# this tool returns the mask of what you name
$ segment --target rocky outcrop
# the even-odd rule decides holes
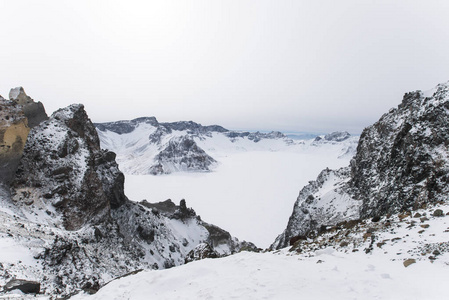
[[[179,205],[176,205],[169,199],[158,203],[150,203],[144,200],[139,204],[151,209],[153,213],[163,215],[170,219],[180,220],[183,221],[195,218],[200,225],[207,231],[207,237],[203,242],[209,246],[207,247],[200,247],[197,249],[212,249],[212,252],[220,256],[238,252],[242,250],[255,251],[260,251],[252,242],[240,241],[236,238],[231,236],[229,232],[215,225],[205,222],[198,216],[192,208],[188,208],[184,199],[181,200]]]
[[[17,205],[27,208],[32,204],[43,207],[49,207],[50,213],[53,209],[57,215],[61,215],[64,228],[71,230],[76,230],[89,223],[93,224],[102,222],[109,217],[110,208],[119,206],[125,202],[126,198],[123,192],[123,175],[118,169],[114,154],[100,149],[99,140],[94,127],[88,118],[83,106],[79,104],[55,111],[50,119],[33,128],[28,139],[15,179],[12,184],[15,191],[13,199]],[[54,217],[49,213],[48,220],[53,221]]]
[[[273,249],[288,246],[290,241],[298,236],[313,235],[319,232],[323,226],[333,225],[344,220],[351,220],[362,218],[378,217],[386,214],[417,209],[431,203],[446,201],[449,188],[449,83],[445,83],[426,93],[419,91],[405,94],[402,102],[396,109],[392,109],[381,117],[379,121],[364,130],[357,147],[357,152],[349,167],[334,171],[326,170],[321,173],[316,181],[312,182],[301,190],[286,229],[276,240],[271,247]]]
[[[315,143],[319,142],[323,143],[330,142],[332,143],[333,142],[337,143],[342,142],[350,138],[351,136],[348,132],[344,131],[345,132],[337,131],[325,135],[323,136],[317,136],[314,140]]]
[[[121,121],[102,123],[94,123],[94,126],[99,129],[97,130],[103,131],[110,130],[108,131],[114,132],[121,135],[122,134],[130,133],[135,130],[136,127],[141,124],[149,124],[156,127],[159,126],[159,122],[157,121],[155,117],[141,117],[143,118],[138,118],[128,121]]]
[[[187,136],[182,136],[180,137],[171,139],[168,144],[155,158],[155,164],[150,168],[149,173],[154,175],[161,174],[167,174],[178,171],[210,171],[210,166],[217,162],[195,143],[195,141]]]
[[[9,101],[0,96],[0,184],[9,185],[14,176],[25,145],[30,128],[34,127],[44,120],[48,118],[41,102],[35,102],[27,95],[22,87],[18,87],[11,90],[9,94],[10,99]]]
[[[282,133],[278,131],[274,131],[267,133],[262,133],[258,131],[256,132],[245,132],[229,131],[224,134],[228,137],[232,139],[239,138],[246,138],[256,143],[262,140],[263,139],[286,139],[287,137]]]
[[[19,290],[23,293],[28,294],[38,294],[40,291],[40,283],[38,282],[26,280],[18,279],[13,279],[6,284],[3,289],[6,292],[14,290]]]
[[[215,251],[214,251],[210,245],[206,243],[202,243],[197,246],[188,253],[185,260],[185,263],[187,263],[208,258],[217,258],[221,256]]]
[[[28,120],[28,126],[31,128],[39,124],[43,121],[49,119],[45,111],[43,104],[40,102],[35,102],[32,98],[27,95],[22,87],[17,87],[10,90],[9,96],[10,100],[14,101],[22,107],[23,111]]]
[[[173,131],[185,131],[191,135],[207,134],[213,132],[225,132],[230,131],[220,126],[214,125],[204,126],[198,123],[191,121],[183,121],[167,123],[159,123],[155,117],[142,117],[127,121],[121,121],[101,123],[97,123],[93,124],[101,131],[105,131],[108,130],[119,134],[123,134],[130,133],[136,129],[139,125],[144,124],[149,124],[155,127],[160,131],[170,133]]]
[[[200,124],[196,123],[192,121],[177,121],[179,122],[165,123],[161,123],[161,126],[165,127],[171,130],[180,131],[187,131],[188,134],[192,135],[207,134],[213,132],[226,132],[230,131],[218,125],[214,125],[204,126]]]
[[[285,247],[292,244],[301,237],[313,236],[320,232],[321,228],[347,220],[359,219],[360,215],[359,211],[361,202],[354,199],[351,195],[346,192],[347,188],[346,185],[350,177],[350,169],[347,167],[336,171],[328,169],[323,170],[315,181],[310,181],[300,192],[294,206],[292,214],[289,219],[287,226],[283,233],[278,236],[275,241],[270,247],[272,249],[277,249]]]
[[[438,85],[434,90],[426,95],[420,91],[405,94],[402,103],[395,109],[382,116],[380,120],[363,131],[357,149],[357,154],[351,162],[351,180],[349,184],[352,194],[363,202],[360,216],[365,217],[385,214],[418,207],[439,201],[447,201],[449,186],[449,83]]]
[[[0,183],[9,184],[14,176],[22,154],[29,131],[28,121],[23,112],[22,107],[15,102],[6,100],[0,96]]]
[[[352,136],[347,132],[337,132],[339,131],[328,134],[324,136],[324,140],[328,141],[341,142],[345,140],[346,140]]]

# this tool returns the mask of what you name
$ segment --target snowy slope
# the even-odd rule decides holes
[[[446,299],[446,283],[449,279],[449,246],[447,241],[449,236],[449,216],[437,217],[432,215],[436,209],[442,209],[444,213],[449,212],[448,204],[416,211],[428,219],[421,222],[420,217],[395,215],[375,223],[367,220],[359,224],[357,228],[341,229],[323,234],[314,240],[304,241],[304,250],[299,252],[286,249],[280,251],[263,253],[252,253],[244,252],[221,259],[208,259],[181,266],[173,269],[158,271],[146,271],[111,282],[93,296],[83,294],[77,295],[72,299],[146,299],[150,298],[165,299],[298,299],[377,299]],[[413,258],[415,262],[405,266]],[[342,244],[345,240],[349,245]]]
[[[339,140],[330,135],[323,136],[319,141],[294,141],[283,134],[279,132],[264,133],[256,132],[251,133],[247,132],[230,131],[220,126],[205,126],[192,122],[159,123],[153,116],[126,121],[121,121],[95,124],[100,138],[102,148],[115,152],[117,156],[117,161],[122,172],[133,175],[158,174],[167,174],[180,171],[186,171],[203,172],[215,169],[220,162],[220,158],[232,154],[257,151],[281,152],[300,152],[309,151],[322,146],[333,147],[339,157],[351,157],[354,153],[358,138],[340,133]],[[184,142],[184,146],[180,141]]]

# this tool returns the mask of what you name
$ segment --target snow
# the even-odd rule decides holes
[[[336,169],[347,165],[355,152],[358,137],[351,137],[343,142],[306,140],[294,141],[279,134],[273,134],[273,138],[261,138],[257,143],[245,136],[231,138],[221,132],[191,133],[187,130],[173,130],[162,134],[160,142],[151,142],[148,137],[156,131],[156,127],[148,123],[139,123],[132,132],[120,134],[107,130],[97,130],[103,148],[116,152],[120,170],[125,174],[125,193],[131,200],[138,201],[145,199],[152,203],[170,199],[176,203],[183,199],[206,221],[214,224],[226,230],[241,240],[250,241],[263,248],[268,247],[284,229],[299,191],[309,180],[316,177],[323,168]],[[192,138],[200,148],[218,162],[211,165],[211,173],[200,169],[195,172],[183,172],[183,164],[164,165],[164,170],[174,172],[168,175],[147,175],[154,164],[156,155],[162,151],[170,141],[185,136]]]
[[[220,154],[211,154],[221,163],[213,172],[205,173],[175,173],[168,175],[155,176],[147,175],[125,175],[125,194],[132,200],[138,201],[145,199],[150,202],[157,202],[171,199],[176,203],[183,199],[206,221],[210,222],[226,230],[241,240],[251,241],[259,247],[266,248],[273,242],[277,235],[284,230],[299,191],[311,178],[315,178],[321,170],[327,167],[332,168],[338,168],[348,164],[350,157],[338,158],[340,151],[340,147],[333,145],[324,145],[317,147],[296,148],[296,152],[284,146],[288,150],[270,151],[237,151],[233,152],[228,148]]]
[[[367,299],[443,299],[447,293],[446,283],[449,279],[449,252],[442,253],[436,260],[428,259],[425,250],[426,245],[447,245],[449,217],[431,217],[432,208],[418,211],[430,219],[424,222],[430,226],[423,232],[420,226],[406,226],[419,219],[411,216],[401,220],[396,216],[391,217],[392,225],[377,232],[379,241],[384,241],[385,245],[375,247],[370,253],[361,250],[369,244],[369,239],[359,245],[360,251],[354,252],[351,247],[339,248],[334,245],[298,254],[284,249],[275,252],[259,253],[244,252],[224,258],[216,259],[206,259],[171,269],[155,271],[146,271],[111,282],[94,295],[79,294],[71,299],[78,300],[115,299],[147,299],[151,297],[159,299],[299,299]],[[403,262],[408,258],[415,258],[417,262],[405,268]],[[440,206],[446,214],[449,210],[449,205]],[[360,238],[365,232],[357,232]],[[372,226],[369,220],[365,226]]]
[[[382,257],[367,256],[362,253],[353,254],[352,259],[348,259],[347,254],[337,253],[331,249],[327,249],[313,258],[304,258],[282,255],[247,253],[242,253],[229,257],[215,260],[209,259],[167,270],[143,272],[137,275],[113,282],[91,297],[80,295],[72,299],[147,299],[150,295],[158,299],[297,299],[299,295],[304,299],[416,299],[440,299],[446,292],[445,283],[449,278],[448,267],[441,264],[422,263],[406,268],[399,262],[391,262]]]

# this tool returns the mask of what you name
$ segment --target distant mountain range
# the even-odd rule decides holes
[[[180,171],[189,172],[204,172],[211,171],[216,165],[220,156],[229,153],[247,151],[301,151],[307,147],[328,144],[338,144],[340,155],[354,155],[358,137],[352,137],[348,132],[337,132],[319,137],[314,135],[315,140],[306,142],[302,140],[294,140],[278,131],[274,131],[267,133],[239,131],[232,131],[218,125],[205,126],[191,121],[185,121],[169,123],[159,123],[155,117],[143,117],[127,121],[120,121],[104,123],[95,123],[102,147],[116,153],[120,169],[126,174],[167,174]]]

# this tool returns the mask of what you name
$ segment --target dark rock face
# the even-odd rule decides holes
[[[205,243],[201,244],[200,244],[190,251],[187,255],[185,259],[185,263],[187,263],[198,260],[209,258],[217,258],[221,256],[215,251],[212,248],[209,244]]]
[[[168,129],[178,131],[182,131],[186,130],[189,134],[203,134],[213,132],[228,132],[229,130],[217,125],[204,126],[200,124],[196,123],[192,121],[178,121],[180,122],[165,123],[161,123],[162,126],[168,128]]]
[[[316,181],[311,182],[301,190],[286,229],[276,240],[271,249],[286,247],[290,239],[299,235],[312,235],[318,233],[322,226],[332,225],[345,220],[354,220],[360,218],[378,218],[383,215],[416,209],[431,203],[446,201],[449,188],[449,83],[437,85],[432,95],[426,96],[420,91],[405,94],[403,101],[398,107],[383,115],[378,122],[366,128],[361,135],[355,156],[348,167],[335,171],[326,170],[321,173]],[[339,207],[344,207],[346,213],[339,216]],[[325,208],[320,211],[317,207]]]
[[[337,132],[334,132],[327,134],[323,137],[318,136],[314,139],[314,143],[337,143],[342,142],[350,138],[351,136],[348,132],[344,131],[346,132],[335,131]]]
[[[119,134],[123,134],[132,132],[138,125],[144,123],[149,124],[159,129],[164,132],[169,132],[169,133],[173,130],[178,131],[182,131],[187,130],[189,134],[203,134],[213,132],[227,132],[228,130],[220,126],[216,125],[204,126],[200,124],[190,121],[183,121],[168,123],[159,123],[155,117],[142,117],[127,121],[121,121],[102,123],[95,123],[94,125],[101,131],[108,130]]]
[[[158,174],[169,173],[180,170],[184,171],[188,171],[192,170],[197,171],[209,171],[209,167],[217,162],[195,143],[195,141],[187,136],[182,136],[180,137],[171,139],[168,144],[167,147],[158,154],[155,159],[155,164],[150,169],[150,174],[156,175]]]
[[[179,220],[183,222],[194,219],[207,231],[207,238],[204,242],[208,247],[202,246],[197,249],[207,249],[209,247],[215,252],[213,249],[218,248],[224,245],[233,253],[243,250],[254,251],[260,251],[252,242],[240,241],[235,238],[233,238],[229,232],[215,225],[207,223],[201,220],[199,216],[198,217],[192,208],[188,208],[184,199],[180,201],[180,205],[176,205],[169,199],[165,201],[157,203],[150,203],[145,200],[138,203],[150,209],[154,215],[162,215],[175,220]],[[191,254],[197,251],[193,249]],[[224,253],[218,253],[220,257]]]
[[[38,282],[26,280],[16,279],[9,281],[3,288],[5,292],[15,290],[17,289],[21,291],[26,294],[38,294],[40,291],[40,283]]]
[[[97,127],[100,131],[104,131],[108,130],[119,134],[123,134],[132,132],[140,123],[145,123],[150,124],[154,126],[158,126],[159,124],[155,117],[141,117],[143,118],[139,118],[128,121],[121,121],[102,123],[94,123],[94,126]]]
[[[76,230],[88,223],[94,224],[108,219],[111,206],[118,207],[126,201],[123,189],[124,178],[115,161],[115,154],[100,149],[99,140],[95,128],[90,121],[82,105],[72,105],[66,108],[56,111],[49,120],[43,122],[32,130],[25,147],[23,157],[18,168],[15,180],[12,184],[15,190],[14,201],[20,205],[32,199],[50,204],[63,216],[64,228],[71,230]]]
[[[330,141],[341,142],[345,140],[346,140],[352,136],[347,132],[334,132],[329,134],[328,134],[324,136],[324,138],[326,141]]]
[[[215,247],[220,246],[218,245],[226,243],[231,240],[231,236],[230,233],[222,229],[217,226],[210,224],[204,224],[207,226],[205,226],[209,233],[209,237],[208,240],[209,244]]]
[[[294,206],[292,214],[289,219],[287,226],[283,233],[278,236],[275,241],[270,247],[272,249],[278,249],[289,246],[291,241],[299,237],[313,236],[320,232],[321,228],[330,225],[334,225],[348,219],[358,219],[359,213],[360,201],[355,201],[346,191],[345,181],[346,183],[350,176],[350,168],[346,167],[338,170],[325,169],[320,173],[315,181],[310,181],[300,192]],[[334,189],[330,192],[328,192],[330,186]]]
[[[251,132],[245,132],[227,131],[226,136],[232,139],[232,138],[236,138],[240,137],[241,138],[246,137],[256,143],[263,139],[274,139],[287,138],[284,134],[278,131],[273,131],[268,133],[264,133],[258,132],[260,131],[249,133]]]
[[[363,201],[361,212],[361,217],[367,217],[386,214],[419,207],[426,203],[448,200],[446,196],[449,191],[449,164],[448,160],[449,132],[449,84],[439,84],[431,97],[424,97],[420,91],[406,94],[402,102],[397,108],[382,116],[380,120],[363,131],[357,149],[357,153],[351,164],[351,179],[350,183],[351,191],[356,198]]]

